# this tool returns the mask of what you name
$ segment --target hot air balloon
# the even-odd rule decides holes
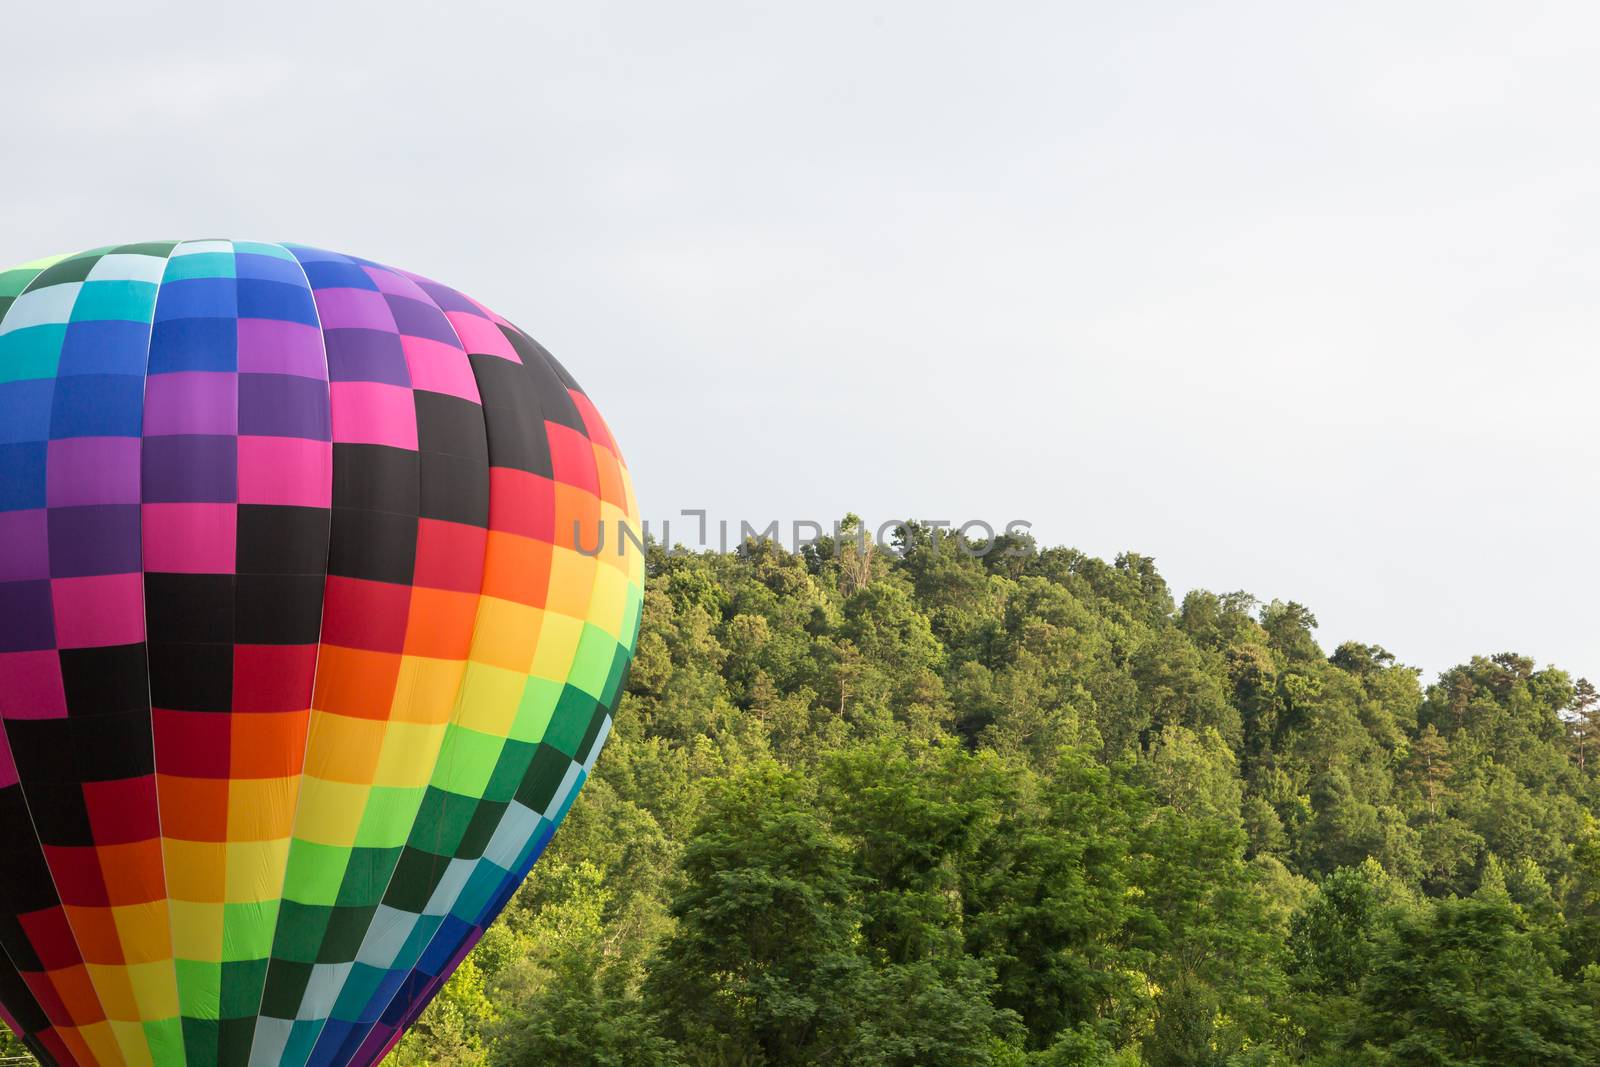
[[[412,273],[298,245],[203,240],[122,245],[35,262],[0,274],[0,1015],[44,1062],[71,1066],[374,1064],[398,1039],[521,884],[580,789],[607,735],[639,626],[643,558],[620,532],[637,514],[628,476],[612,434],[574,378],[530,336],[471,298]]]

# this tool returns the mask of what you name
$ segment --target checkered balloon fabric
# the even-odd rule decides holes
[[[548,352],[505,319],[452,288],[362,259],[294,245],[207,240],[113,246],[0,271],[0,957],[0,1016],[46,1064],[299,1066],[376,1063],[400,1037],[525,878],[583,783],[607,735],[639,626],[644,561],[621,530],[637,516],[630,481],[614,440],[589,398]]]

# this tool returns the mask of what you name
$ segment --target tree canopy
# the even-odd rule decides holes
[[[1314,612],[1300,604],[1194,590],[1177,602],[1151,559],[1130,553],[1108,562],[1017,536],[980,555],[951,533],[908,526],[894,552],[856,539],[794,553],[754,540],[729,553],[671,554],[654,545],[637,655],[613,734],[579,803],[504,915],[390,1057],[395,1065],[983,1065],[1009,1067],[1586,1064],[1600,1061],[1600,704],[1590,684],[1512,652],[1475,656],[1428,682],[1379,644],[1318,645]]]

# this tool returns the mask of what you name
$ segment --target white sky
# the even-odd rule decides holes
[[[1178,593],[1196,586],[1302,600],[1322,619],[1322,642],[1375,641],[1431,673],[1473,654],[1512,650],[1600,677],[1600,387],[1600,9],[1591,4],[582,3],[278,3],[28,5],[7,11],[0,64],[0,229],[11,261],[122,240],[212,236],[303,241],[425,272],[477,295],[540,337],[586,385],[622,439],[651,525],[690,506],[727,518],[1026,518],[1042,542],[1153,554]]]

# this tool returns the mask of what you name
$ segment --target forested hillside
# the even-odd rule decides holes
[[[1310,609],[1196,590],[1177,603],[1151,560],[1130,553],[1112,562],[1005,538],[980,559],[915,528],[903,553],[825,542],[799,555],[753,541],[736,553],[676,557],[654,550],[639,648],[615,731],[592,779],[526,887],[389,1061],[396,1064],[789,1065],[808,1064],[965,1065],[1582,1064],[1600,1063],[1600,705],[1591,686],[1515,653],[1476,657],[1430,684],[1378,645],[1319,646]]]

